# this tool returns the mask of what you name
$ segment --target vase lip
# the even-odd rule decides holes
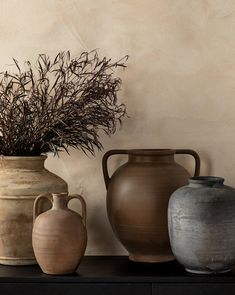
[[[35,160],[39,160],[39,159],[43,160],[47,159],[47,155],[31,156],[8,156],[0,155],[0,160],[20,160],[18,159],[27,160],[31,160],[31,161]]]
[[[189,183],[196,184],[203,184],[205,185],[210,184],[214,185],[212,184],[223,184],[224,180],[224,178],[215,176],[193,176],[195,177],[190,177],[189,179]]]
[[[66,192],[59,192],[61,193],[56,192],[51,194],[53,195],[51,196],[58,198],[63,198],[68,196],[68,193]]]
[[[128,149],[128,154],[135,155],[170,155],[175,154],[176,150],[174,149],[130,149],[129,151]]]

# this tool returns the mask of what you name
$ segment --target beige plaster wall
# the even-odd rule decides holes
[[[100,49],[100,54],[118,58],[126,54],[130,55],[129,66],[125,72],[120,72],[123,82],[123,88],[119,99],[127,104],[130,117],[124,121],[123,128],[111,138],[102,136],[105,151],[114,148],[193,148],[200,153],[202,160],[202,174],[224,176],[229,184],[235,186],[235,60],[235,0],[0,0],[0,66],[11,63],[12,56],[20,60],[33,59],[40,53],[54,54],[60,50],[70,49],[75,56],[82,50]],[[62,153],[60,159],[49,157],[47,167],[67,180],[71,193],[81,193],[85,197],[88,207],[88,222],[89,240],[87,254],[119,254],[125,252],[113,235],[106,217],[105,198],[105,189],[102,177],[101,164],[102,152],[97,152],[96,157],[87,157],[77,151],[71,151],[71,156]],[[187,157],[177,158],[192,171],[192,162]],[[111,163],[111,169],[115,169],[120,162],[120,157]],[[74,202],[73,207],[79,208]]]

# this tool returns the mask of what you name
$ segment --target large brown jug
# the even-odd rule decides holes
[[[174,259],[170,246],[168,233],[167,218],[167,209],[170,196],[176,189],[187,184],[190,176],[186,169],[174,161],[174,154],[187,154],[193,156],[195,160],[195,176],[199,176],[200,164],[200,159],[197,153],[192,150],[180,149],[174,150],[170,149],[158,150],[145,149],[143,150],[137,149],[135,150],[112,150],[107,152],[103,158],[103,170],[104,178],[107,190],[107,210],[110,223],[116,236],[128,251],[130,260],[142,262],[162,262],[169,261]],[[117,169],[110,179],[107,167],[107,161],[110,156],[119,154],[124,154],[128,155],[128,161],[123,165]]]

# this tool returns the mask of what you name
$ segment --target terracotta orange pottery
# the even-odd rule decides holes
[[[167,221],[167,214],[168,202],[171,194],[178,188],[188,183],[189,173],[180,165],[175,162],[174,158],[175,154],[188,154],[193,156],[196,164],[194,175],[198,175],[200,167],[200,160],[198,155],[195,151],[182,149],[178,150],[164,149],[166,150],[135,150],[112,150],[107,152],[103,158],[103,168],[104,178],[107,189],[107,210],[110,223],[115,234],[120,241],[129,252],[129,258],[134,261],[145,262],[161,262],[174,260],[169,241]],[[109,156],[123,154],[128,155],[128,161],[116,170],[112,177],[109,177],[107,166]]]
[[[68,196],[67,193],[59,193],[61,194],[41,195],[35,200],[34,207],[34,216],[35,220],[33,229],[32,242],[34,251],[37,261],[44,273],[56,275],[67,274],[75,272],[85,252],[87,242],[86,219],[86,207],[84,199],[79,195],[74,195]],[[67,205],[70,200],[75,198],[78,199],[82,205],[82,216],[72,210],[68,209]],[[52,203],[52,208],[42,214],[38,215],[39,202],[44,198],[49,199]]]

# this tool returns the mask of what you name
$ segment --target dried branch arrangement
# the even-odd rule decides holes
[[[99,138],[98,131],[102,130],[109,135],[115,132],[117,126],[126,114],[126,106],[117,102],[117,93],[120,89],[122,79],[113,76],[115,68],[126,67],[127,56],[115,62],[105,58],[100,59],[96,51],[84,52],[78,57],[72,59],[69,52],[61,52],[52,60],[45,54],[40,54],[34,68],[28,60],[23,67],[13,58],[17,71],[13,74],[8,71],[0,73],[0,154],[7,156],[35,156],[51,152],[55,154],[62,150],[68,151],[68,147],[78,148],[85,152],[94,153],[95,148],[102,149],[102,145]]]

